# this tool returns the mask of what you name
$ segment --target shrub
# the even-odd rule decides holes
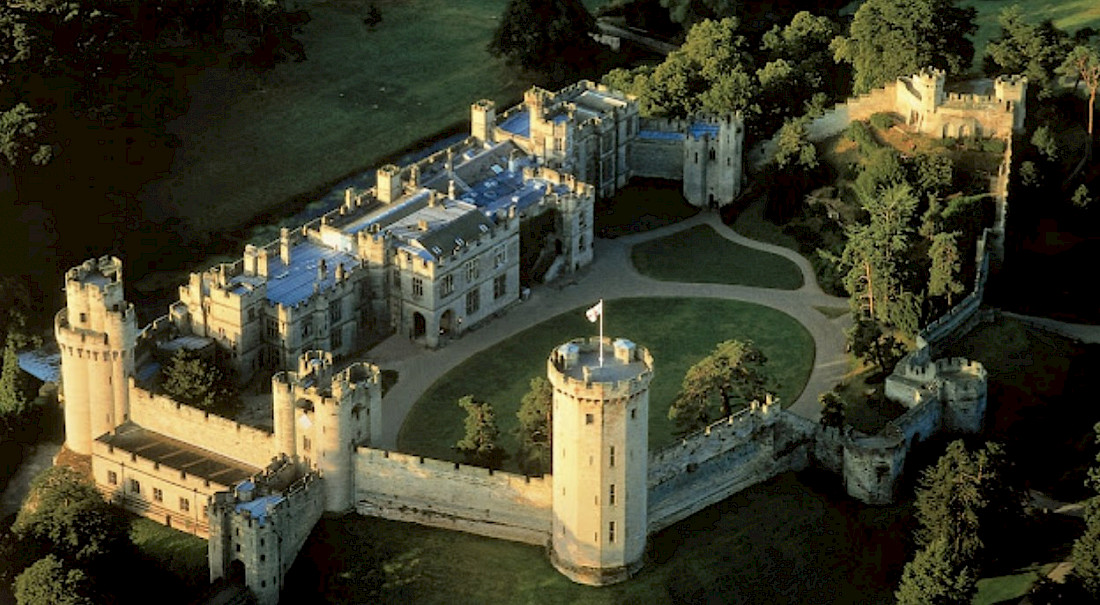
[[[871,125],[877,129],[882,130],[886,130],[892,127],[897,121],[892,113],[884,112],[879,112],[872,115],[869,120]]]
[[[981,141],[981,147],[983,151],[990,153],[1001,154],[1005,152],[1006,146],[1003,140],[990,138],[992,139],[985,139]]]
[[[862,121],[852,121],[846,130],[846,138],[856,143],[861,155],[865,155],[871,151],[880,147],[868,128],[866,123]]]

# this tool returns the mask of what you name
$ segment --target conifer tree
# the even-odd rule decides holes
[[[2,360],[2,369],[0,369],[0,415],[9,421],[13,421],[21,416],[26,409],[27,401],[24,383],[18,363],[17,355],[13,345],[9,343],[4,349]]]
[[[931,263],[929,281],[929,294],[933,296],[946,296],[948,306],[953,305],[953,296],[964,291],[964,287],[960,280],[961,264],[960,254],[957,243],[959,232],[939,233],[934,236],[929,252]]]
[[[529,391],[524,396],[517,414],[519,425],[519,437],[521,452],[521,464],[528,473],[536,474],[551,471],[552,421],[552,386],[546,378],[536,377],[531,380]]]
[[[821,425],[829,427],[842,427],[845,422],[845,415],[843,402],[835,391],[829,391],[819,395],[819,402],[822,406],[820,420]]]
[[[490,403],[476,401],[472,395],[466,395],[459,400],[458,405],[467,412],[465,423],[465,436],[456,443],[455,448],[464,455],[467,463],[494,468],[498,466],[504,457],[504,451],[498,446],[499,430],[496,423],[494,411]]]
[[[903,571],[900,583],[895,595],[898,605],[969,605],[976,591],[976,576],[970,568],[953,560],[950,547],[941,537],[919,551],[913,560],[907,563]]]

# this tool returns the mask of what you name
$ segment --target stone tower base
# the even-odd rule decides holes
[[[638,572],[643,566],[643,560],[641,559],[624,566],[601,568],[574,565],[560,558],[551,546],[549,550],[550,561],[554,568],[573,582],[593,586],[605,586],[619,583],[625,581]]]

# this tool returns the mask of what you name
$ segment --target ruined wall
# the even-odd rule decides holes
[[[649,461],[649,532],[658,531],[740,491],[783,472],[804,468],[808,463],[813,444],[813,423],[779,410],[777,405],[750,408],[715,423],[654,454]]]
[[[454,463],[369,448],[358,448],[355,460],[356,511],[361,514],[467,532],[502,539],[546,546],[551,530],[552,480],[550,476],[535,478]]]
[[[161,395],[156,395],[137,387],[131,378],[130,385],[130,398],[131,420],[144,428],[241,462],[262,468],[268,465],[276,453],[272,434],[177,402]]]

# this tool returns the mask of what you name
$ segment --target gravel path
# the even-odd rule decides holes
[[[533,289],[529,299],[514,306],[504,315],[436,350],[427,350],[396,334],[371,350],[369,359],[383,368],[398,371],[399,380],[383,399],[383,436],[373,447],[395,449],[398,432],[412,406],[434,382],[467,358],[557,314],[604,299],[635,297],[686,297],[717,298],[755,303],[782,311],[798,320],[812,334],[816,349],[814,366],[805,390],[789,409],[813,421],[819,417],[818,394],[830,389],[839,382],[847,367],[844,330],[850,323],[848,314],[831,320],[813,307],[848,307],[847,299],[826,295],[818,285],[809,261],[792,250],[745,238],[724,224],[716,213],[703,212],[687,220],[655,230],[614,239],[596,239],[595,260],[589,267],[556,283]],[[708,224],[726,238],[739,244],[783,256],[796,264],[802,272],[804,286],[794,291],[719,284],[694,284],[660,281],[639,274],[630,260],[630,249],[635,244],[701,225]]]

